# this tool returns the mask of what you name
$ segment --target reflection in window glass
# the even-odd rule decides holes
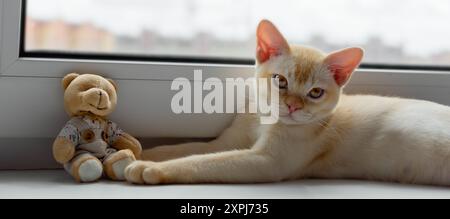
[[[450,29],[446,28],[450,19],[450,1],[446,0],[338,0],[203,0],[27,0],[25,51],[45,51],[120,54],[209,57],[253,59],[255,43],[255,28],[260,19],[268,18],[278,25],[291,43],[304,44],[322,49],[327,52],[347,46],[363,46],[367,52],[365,63],[426,65],[450,65]]]

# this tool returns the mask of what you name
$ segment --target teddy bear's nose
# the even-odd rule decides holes
[[[94,88],[92,89],[87,91],[84,96],[84,99],[89,105],[94,106],[97,108],[102,109],[107,108],[109,105],[109,97],[107,93],[100,89]]]

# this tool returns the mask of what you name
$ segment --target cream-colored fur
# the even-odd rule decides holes
[[[362,50],[353,48],[326,55],[313,49],[295,46],[287,48],[276,29],[269,21],[263,21],[258,31],[266,31],[273,35],[265,36],[263,32],[257,35],[264,40],[271,37],[276,38],[261,43],[256,77],[269,77],[274,74],[281,74],[289,83],[289,89],[281,92],[280,106],[281,120],[275,125],[262,125],[257,114],[239,114],[233,124],[217,139],[208,143],[192,143],[174,146],[162,146],[143,152],[143,158],[152,161],[136,161],[126,169],[125,176],[131,183],[148,184],[173,183],[245,183],[274,182],[293,179],[312,178],[334,178],[367,179],[438,185],[450,185],[450,107],[425,101],[373,96],[348,96],[340,93],[362,58]],[[326,89],[324,96],[316,100],[308,97],[308,91],[317,87]],[[299,110],[289,113],[288,105],[295,106]],[[277,50],[266,49],[271,46],[283,49]]]

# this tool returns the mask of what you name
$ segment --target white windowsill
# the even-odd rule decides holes
[[[361,181],[339,180],[304,180],[269,184],[239,185],[180,185],[158,186],[137,186],[122,182],[113,182],[106,180],[91,184],[76,184],[71,177],[61,170],[52,171],[0,171],[0,198],[68,198],[72,199],[85,198],[122,198],[165,199],[169,198],[176,199],[283,199],[328,198],[450,198],[450,191],[444,187],[437,187]]]

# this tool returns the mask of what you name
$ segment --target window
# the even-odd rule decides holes
[[[75,56],[98,55],[108,58],[116,57],[134,59],[140,57],[171,59],[220,60],[231,60],[231,62],[251,63],[254,55],[255,40],[254,31],[259,20],[266,18],[273,20],[287,36],[290,42],[318,47],[326,52],[352,45],[365,47],[367,54],[365,61],[366,65],[424,66],[445,67],[450,65],[450,30],[444,28],[450,19],[450,0],[400,0],[396,1],[384,0],[319,0],[315,1],[301,0],[130,0],[27,0],[24,56],[38,56],[56,54],[62,54]]]

